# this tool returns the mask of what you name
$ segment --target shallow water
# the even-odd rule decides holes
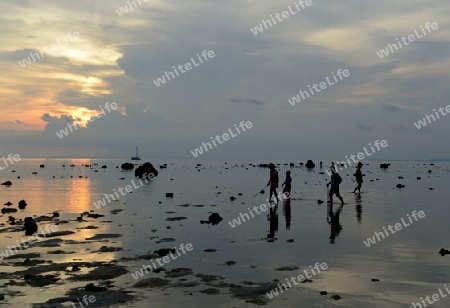
[[[268,307],[330,307],[408,307],[422,297],[431,296],[449,282],[449,256],[441,257],[438,252],[446,243],[448,208],[444,198],[449,177],[450,163],[394,162],[387,171],[380,170],[378,162],[370,162],[362,168],[365,174],[361,197],[352,194],[354,167],[340,171],[344,180],[340,188],[345,201],[338,218],[339,204],[335,201],[331,220],[327,203],[318,204],[317,199],[326,200],[325,175],[319,173],[319,168],[309,172],[301,166],[290,168],[293,181],[291,206],[280,203],[271,216],[267,211],[233,228],[227,223],[242,213],[249,213],[248,208],[264,203],[269,193],[252,198],[268,181],[268,169],[249,166],[250,162],[201,161],[151,161],[160,173],[157,178],[99,209],[92,205],[105,195],[131,183],[135,171],[122,172],[118,167],[124,160],[54,159],[24,159],[0,173],[0,181],[12,180],[12,187],[1,186],[2,203],[11,201],[16,208],[19,200],[26,199],[28,208],[12,215],[17,218],[61,212],[61,219],[74,220],[81,212],[93,210],[105,217],[58,225],[58,231],[71,230],[77,233],[57,238],[85,242],[86,238],[102,233],[118,233],[123,236],[104,241],[75,244],[66,241],[56,248],[31,247],[23,253],[41,252],[40,260],[52,260],[56,263],[77,260],[88,262],[107,261],[149,253],[161,248],[173,248],[190,242],[194,249],[165,265],[165,269],[190,268],[196,273],[222,276],[227,284],[246,285],[242,282],[266,283],[296,276],[316,263],[326,262],[329,269],[312,278],[312,283],[299,284],[271,300],[264,296]],[[248,307],[256,305],[231,296],[228,287],[219,288],[219,295],[208,295],[197,292],[209,287],[202,284],[196,287],[169,287],[165,289],[132,288],[137,281],[130,275],[151,260],[118,262],[131,272],[114,279],[112,288],[133,291],[134,300],[130,306],[135,307],[189,306],[198,307],[212,303],[218,307]],[[103,283],[99,281],[67,282],[65,273],[58,273],[62,279],[55,284],[43,287],[7,286],[3,292],[20,291],[18,295],[6,295],[3,303],[11,307],[43,303],[50,299],[64,296],[69,289],[84,287],[88,282]],[[362,243],[376,231],[405,219],[414,211],[425,211],[425,217],[369,247]],[[1,233],[3,249],[24,237],[23,232]],[[200,220],[207,220],[210,212],[218,212],[224,220],[217,225],[200,224]],[[123,251],[95,253],[101,246],[123,247]],[[61,255],[48,255],[46,251],[59,249],[76,253]],[[434,303],[433,307],[449,307],[449,298],[444,298]],[[280,266],[300,266],[298,271],[274,271]],[[14,272],[27,267],[9,267],[2,265],[2,272]],[[282,164],[278,167],[282,184],[284,172],[290,167]],[[164,277],[164,273],[151,272],[139,280],[151,277]],[[162,238],[174,238],[174,242],[154,243]],[[176,221],[165,221],[169,217],[183,217],[188,219]],[[191,275],[179,278],[189,281],[199,281]],[[337,302],[329,297],[336,293],[343,298]],[[174,192],[174,199],[164,197],[166,192]],[[98,229],[76,229],[94,224]],[[11,214],[5,214],[0,219],[3,224]],[[162,163],[168,163],[168,169],[158,169]],[[125,210],[114,215],[109,212],[115,209]],[[404,189],[395,188],[398,183],[406,184]],[[235,265],[227,266],[226,261],[235,261]],[[230,202],[229,196],[236,196],[236,200]],[[324,289],[329,295],[318,295]],[[80,166],[91,163],[92,168]],[[98,168],[105,163],[108,169]],[[68,301],[64,307],[73,307]],[[218,251],[204,252],[212,248]],[[371,282],[376,277],[380,282]]]

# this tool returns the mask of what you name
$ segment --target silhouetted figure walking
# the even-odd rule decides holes
[[[355,194],[357,189],[359,194],[361,193],[361,186],[363,182],[363,176],[361,170],[362,164],[360,161],[357,166],[357,169],[355,173],[354,172],[355,179],[356,177],[357,187],[354,189],[353,194],[354,192]]]
[[[270,185],[270,192],[269,201],[272,197],[272,193],[275,197],[274,200],[276,204],[278,201],[278,195],[276,189],[277,187],[278,189],[279,180],[278,173],[276,169],[275,170],[275,165],[272,163],[269,164],[270,174],[270,178],[267,184],[268,185]]]
[[[288,193],[289,198],[290,197],[291,191],[291,185],[292,179],[290,175],[291,173],[290,171],[286,171],[286,176],[285,180],[282,185],[282,188],[284,185],[283,193]]]
[[[340,199],[342,204],[344,203],[343,199],[340,194],[339,190],[339,186],[342,181],[342,179],[339,174],[335,171],[335,167],[333,165],[330,169],[332,173],[330,182],[326,184],[327,186],[328,187],[331,183],[331,187],[329,193],[329,202],[332,203],[333,203],[333,195],[336,194],[336,196]]]

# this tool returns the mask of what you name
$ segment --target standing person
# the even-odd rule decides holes
[[[284,185],[283,193],[288,193],[289,198],[290,197],[291,191],[291,185],[292,179],[290,175],[291,172],[290,171],[286,171],[286,176],[285,180],[282,185],[282,188]]]
[[[334,166],[333,165],[330,169],[332,173],[330,182],[326,184],[327,186],[328,187],[331,183],[331,187],[329,193],[329,198],[330,198],[329,202],[332,203],[333,203],[333,196],[335,193],[337,197],[341,200],[341,204],[344,204],[343,198],[341,196],[339,190],[339,186],[342,181],[342,179],[338,173],[336,171]]]
[[[361,193],[361,186],[363,182],[363,176],[361,170],[362,164],[360,161],[357,166],[357,169],[355,173],[354,172],[355,179],[356,177],[357,187],[354,189],[353,194],[354,192],[355,194],[357,189],[359,194]]]
[[[275,199],[274,199],[276,204],[277,202],[277,198],[278,194],[277,193],[276,188],[278,188],[279,179],[277,170],[275,169],[275,165],[272,163],[269,164],[270,174],[270,178],[267,184],[267,186],[270,185],[270,192],[269,201],[272,197],[272,193],[274,195]]]

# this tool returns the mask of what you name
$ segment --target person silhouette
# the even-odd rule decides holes
[[[357,166],[357,169],[355,173],[354,172],[355,179],[356,177],[357,186],[354,190],[353,193],[357,193],[356,192],[357,189],[359,194],[361,193],[361,186],[363,182],[363,176],[361,170],[361,168],[363,165],[360,161]]]
[[[270,185],[270,193],[269,200],[272,200],[272,195],[274,195],[274,202],[277,203],[278,201],[277,197],[278,195],[276,189],[277,188],[278,188],[279,179],[277,170],[275,169],[275,165],[272,163],[271,162],[268,166],[270,170],[270,178],[267,184],[267,186]]]
[[[286,176],[285,180],[282,185],[282,188],[284,185],[283,194],[286,193],[287,193],[288,198],[290,198],[291,191],[291,187],[292,179],[290,175],[291,173],[290,171],[286,171]]]
[[[334,166],[333,165],[330,169],[332,173],[331,177],[330,182],[326,184],[327,188],[331,183],[331,187],[329,191],[329,202],[332,203],[333,203],[333,196],[335,193],[337,197],[341,200],[341,204],[345,203],[344,202],[344,201],[340,194],[339,190],[339,186],[342,181],[342,179],[339,174],[340,173],[337,173]]]

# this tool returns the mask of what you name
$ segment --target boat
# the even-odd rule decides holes
[[[132,157],[131,156],[131,160],[141,160],[141,159],[138,152],[138,147],[136,147],[136,156]]]

